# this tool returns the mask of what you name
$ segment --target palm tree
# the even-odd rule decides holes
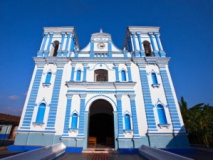
[[[185,101],[183,97],[181,97],[181,102],[179,102],[179,104],[181,112],[185,126],[185,127],[188,133],[189,131],[190,133],[190,125],[191,127],[190,123],[191,125],[190,120],[191,122],[190,114],[188,109],[188,105],[186,101]]]
[[[187,131],[189,134],[189,139],[191,143],[200,144],[204,144],[206,147],[213,146],[213,106],[210,106],[203,103],[200,103],[190,108],[188,108],[187,103],[184,99],[185,98],[181,97],[181,101],[179,102],[180,108],[185,126]]]

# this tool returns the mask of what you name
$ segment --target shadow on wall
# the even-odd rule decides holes
[[[188,154],[189,150],[193,150],[190,146],[188,138],[188,134],[186,132],[184,127],[182,126],[179,131],[180,132],[168,134],[161,134],[160,136],[155,134],[149,134],[148,136],[149,146],[159,148],[164,148],[162,149],[167,150],[175,153],[180,152],[182,152],[181,153],[186,151]]]
[[[2,139],[4,140],[0,140],[0,146],[6,146],[13,145],[14,144],[14,140],[8,139]]]
[[[148,138],[150,146],[160,148],[164,150],[178,154],[194,154],[195,152],[195,150],[194,149],[190,147],[190,144],[188,139],[188,135],[185,130],[185,127],[182,126],[179,131],[180,132],[169,134],[163,134],[160,136],[149,135]]]

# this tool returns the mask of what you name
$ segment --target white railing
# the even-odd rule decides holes
[[[1,159],[4,160],[36,160],[47,159],[51,159],[58,156],[63,153],[65,152],[66,147],[63,143],[59,143],[57,144],[53,144],[55,145],[48,146],[41,148],[26,152],[15,155]]]
[[[143,145],[139,148],[139,154],[151,160],[194,160],[190,158],[189,158],[179,155],[166,151],[160,149],[147,146]]]

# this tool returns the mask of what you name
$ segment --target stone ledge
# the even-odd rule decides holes
[[[179,155],[169,152],[156,148],[151,147],[143,145],[139,148],[139,154],[143,156],[149,158],[147,159],[156,160],[163,160],[161,159],[166,160],[194,160],[190,158],[189,158]]]
[[[56,144],[49,146],[44,147],[29,151],[16,155],[5,158],[2,160],[8,160],[25,159],[29,159],[33,160],[38,159],[51,159],[56,157],[64,153],[66,148],[66,147],[63,143],[59,143],[57,144]]]

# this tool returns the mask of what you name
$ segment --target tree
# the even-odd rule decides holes
[[[201,144],[205,145],[207,147],[213,146],[213,107],[203,103],[200,103],[190,108],[188,108],[187,103],[184,99],[185,98],[181,97],[181,101],[179,102],[180,108],[185,126],[186,130],[189,134],[189,137],[190,143]]]

